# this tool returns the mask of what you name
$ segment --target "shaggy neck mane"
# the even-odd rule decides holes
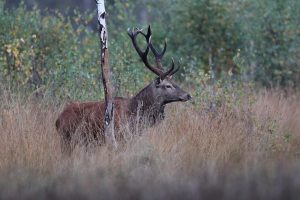
[[[131,109],[133,115],[137,115],[138,111],[141,117],[149,117],[149,121],[150,119],[154,124],[160,117],[160,119],[164,117],[164,108],[165,106],[158,96],[155,96],[155,94],[153,94],[153,84],[150,84],[139,92],[137,95],[132,98],[130,105],[130,111]]]

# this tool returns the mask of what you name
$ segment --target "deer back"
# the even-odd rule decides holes
[[[69,140],[76,131],[80,126],[84,126],[86,130],[92,134],[101,135],[103,134],[104,127],[104,123],[105,101],[100,101],[98,102],[73,102],[66,106],[56,121],[56,127],[60,135],[64,138]],[[123,122],[124,121],[129,118],[130,113],[128,104],[129,106],[130,99],[127,98],[117,97],[114,102],[114,118],[115,128],[118,130]]]

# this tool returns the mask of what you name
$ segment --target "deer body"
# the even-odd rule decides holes
[[[118,130],[122,124],[127,122],[131,123],[138,118],[146,119],[150,125],[153,125],[164,118],[164,112],[165,106],[169,103],[180,101],[187,101],[192,97],[171,80],[173,74],[177,72],[178,68],[174,71],[174,60],[172,63],[172,67],[167,71],[165,73],[161,66],[160,61],[166,49],[166,43],[162,53],[160,55],[154,48],[151,42],[151,30],[149,26],[147,35],[140,30],[133,32],[129,32],[129,36],[131,37],[134,47],[142,59],[146,67],[159,76],[149,84],[136,95],[131,98],[115,97],[114,102],[114,116],[115,129]],[[56,127],[58,132],[62,139],[62,148],[70,151],[70,142],[77,131],[82,139],[91,138],[101,142],[105,142],[103,132],[104,128],[104,124],[105,101],[101,101],[97,102],[71,103],[65,108],[56,121]],[[136,35],[141,34],[147,39],[147,48],[143,53],[136,44]],[[147,56],[150,48],[156,59],[157,67],[153,67],[148,63]]]

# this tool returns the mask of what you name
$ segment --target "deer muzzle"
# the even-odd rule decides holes
[[[192,96],[190,94],[186,94],[182,96],[181,95],[180,100],[184,102],[192,99]]]

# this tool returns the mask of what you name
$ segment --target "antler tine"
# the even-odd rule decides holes
[[[142,31],[142,33],[145,37],[148,43],[151,44],[151,38],[152,34],[151,27],[149,24],[146,36]]]
[[[170,76],[175,73],[177,69],[178,70],[177,68],[174,73],[173,72],[173,71],[175,67],[175,63],[173,58],[172,57],[172,62],[171,67],[168,71],[164,73],[160,76],[161,80],[165,79],[167,76]]]
[[[164,47],[161,53],[158,52],[154,47],[152,43],[151,41],[150,47],[154,55],[157,60],[161,60],[165,53],[166,52],[167,44],[166,39],[164,42]]]
[[[147,68],[157,75],[160,76],[164,73],[163,72],[161,69],[151,66],[149,62],[148,63],[147,55],[148,55],[151,42],[151,34],[152,36],[150,25],[148,28],[147,34],[143,33],[142,29],[138,29],[136,28],[134,32],[134,29],[130,31],[130,29],[128,29],[128,34],[132,40],[133,45],[139,55]],[[143,52],[139,47],[137,43],[136,38],[138,34],[141,34],[146,38],[147,44],[146,50]]]
[[[161,65],[161,60],[165,53],[166,52],[167,44],[166,39],[164,42],[164,46],[163,50],[159,53],[154,47],[151,41],[150,42],[150,48],[152,52],[154,55],[157,66],[157,67],[163,71],[162,64]],[[149,27],[150,29],[150,26]]]
[[[148,44],[149,42],[148,41],[152,39],[150,38],[146,38],[147,40],[147,46],[145,52],[144,52],[138,47],[135,39],[138,34],[140,33],[146,37],[146,36],[142,31],[142,29],[134,28],[131,30],[129,28],[127,32],[128,34],[132,40],[134,46],[136,50],[140,56],[145,53],[147,52],[148,54],[147,49],[149,49],[149,44]]]
[[[180,67],[180,65],[177,65],[179,66],[168,75],[169,76],[171,77],[173,75],[177,72],[179,71]]]
[[[180,68],[180,66],[179,66],[169,74],[169,76],[173,76],[177,71],[178,73],[178,71]]]

